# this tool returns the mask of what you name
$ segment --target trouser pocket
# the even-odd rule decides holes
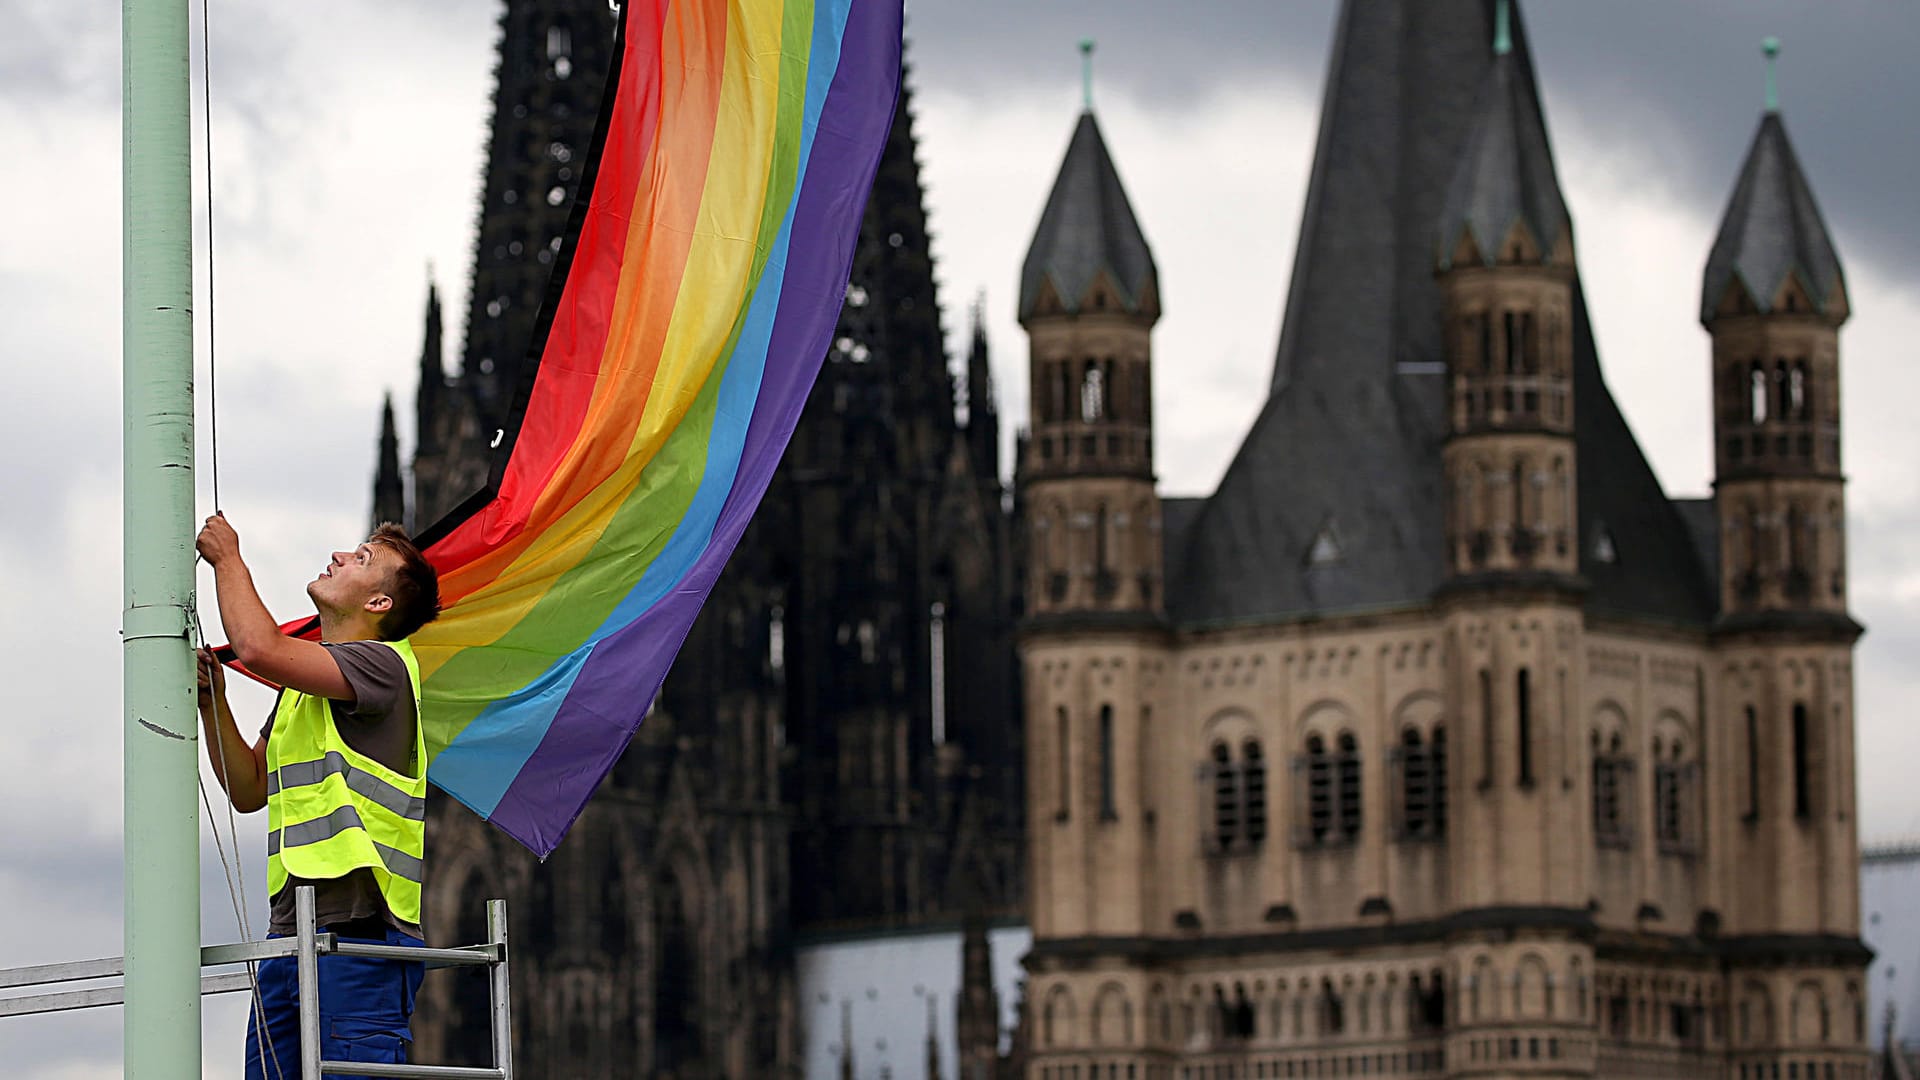
[[[329,1021],[323,1058],[330,1061],[369,1063],[406,1063],[407,1039],[405,1029],[384,1025],[379,1022],[357,1017],[336,1017]]]

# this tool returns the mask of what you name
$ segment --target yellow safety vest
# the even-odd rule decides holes
[[[425,833],[426,792],[424,727],[420,720],[420,680],[418,664],[409,641],[379,642],[396,650],[406,665],[416,710],[414,764],[420,775],[407,777],[351,749],[338,733],[328,699],[287,689],[277,704],[267,749],[268,872],[269,896],[279,894],[291,876],[315,880],[337,879],[359,868],[370,869],[391,913],[403,922],[419,925]]]

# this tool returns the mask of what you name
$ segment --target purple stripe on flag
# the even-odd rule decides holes
[[[868,57],[894,55],[902,38],[898,3],[854,0],[842,41],[841,60],[821,116],[794,215],[789,259],[780,304],[770,338],[769,361],[746,437],[736,482],[721,511],[711,541],[678,588],[595,646],[543,740],[495,807],[489,820],[543,857],[554,849],[625,747],[705,601],[761,499],[797,422],[838,320],[861,217],[891,120],[899,77],[899,65],[862,62]],[[636,687],[636,674],[648,681]]]

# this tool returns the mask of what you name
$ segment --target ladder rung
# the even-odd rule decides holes
[[[504,1080],[506,1073],[498,1068],[446,1066],[378,1064],[322,1061],[321,1070],[322,1075],[348,1075],[374,1077],[416,1078],[416,1080]]]
[[[485,944],[454,948],[419,947],[361,943],[341,940],[335,943],[331,951],[337,955],[425,962],[428,967],[435,968],[454,966],[487,966],[503,962],[503,951],[499,945]]]
[[[85,989],[0,998],[0,1016],[26,1015],[119,1005],[124,1004],[124,988],[121,984]],[[222,973],[201,976],[201,992],[203,996],[249,991],[252,987],[251,978],[247,972]]]

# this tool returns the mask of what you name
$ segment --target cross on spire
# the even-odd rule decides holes
[[[1093,107],[1093,77],[1092,60],[1095,43],[1093,38],[1085,38],[1078,44],[1082,56],[1083,96],[1083,106],[1086,112],[1091,112]]]
[[[1778,57],[1780,50],[1779,38],[1769,36],[1762,41],[1762,51],[1765,58],[1765,107],[1767,112],[1771,113],[1779,111],[1779,106],[1776,71]]]

